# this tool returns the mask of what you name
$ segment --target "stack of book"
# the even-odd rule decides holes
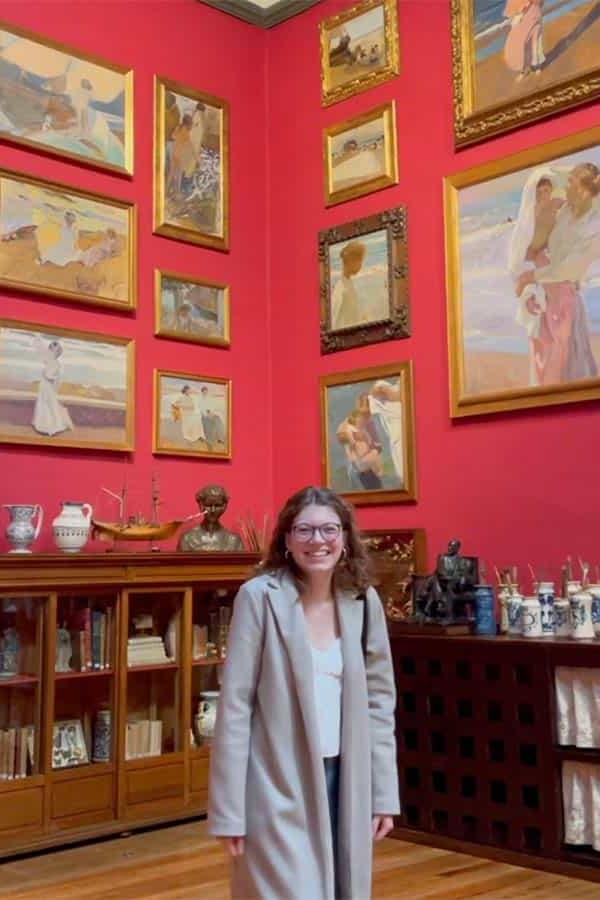
[[[162,751],[162,720],[150,719],[135,720],[131,719],[127,721],[126,736],[126,759],[134,759],[142,757],[159,756]]]
[[[34,763],[34,725],[16,726],[0,730],[0,780],[4,781],[24,778],[33,771]]]
[[[128,667],[148,665],[163,664],[173,662],[173,659],[167,656],[163,639],[159,636],[146,636],[142,635],[128,638]]]
[[[73,671],[99,670],[109,668],[111,663],[112,608],[108,607],[103,610],[92,609],[88,606],[74,611],[69,618],[69,628],[72,652],[70,666]]]

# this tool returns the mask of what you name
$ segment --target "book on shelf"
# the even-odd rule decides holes
[[[87,606],[75,610],[70,614],[68,622],[68,629],[71,645],[70,670],[80,672],[110,668],[112,635],[112,607],[108,606],[104,609],[98,609]]]
[[[0,781],[12,780],[24,778],[33,772],[34,766],[34,725],[14,726],[0,730]]]
[[[162,721],[157,719],[129,719],[126,728],[126,759],[135,759],[145,757],[160,756],[162,752]]]
[[[159,636],[136,636],[128,639],[128,667],[133,667],[143,665],[164,664],[174,662],[173,658],[167,655],[163,639]]]

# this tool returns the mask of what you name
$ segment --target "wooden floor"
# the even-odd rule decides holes
[[[0,864],[0,896],[21,900],[175,900],[228,900],[226,859],[219,845],[207,835],[205,822],[195,822],[20,860]],[[452,852],[425,847],[389,839],[379,845],[376,852],[373,900],[438,898],[446,900],[476,897],[503,900],[534,897],[540,900],[599,900],[600,885],[497,863]]]

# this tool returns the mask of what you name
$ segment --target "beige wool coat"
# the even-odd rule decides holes
[[[216,836],[246,835],[246,853],[233,859],[232,896],[235,900],[334,900],[332,841],[327,792],[320,747],[313,681],[312,658],[302,606],[292,577],[264,574],[242,585],[235,601],[212,750],[209,791],[209,830]],[[364,604],[351,593],[339,592],[336,597],[343,653],[341,762],[338,855],[340,884],[343,900],[367,900],[371,897],[372,814],[398,814],[399,802],[394,724],[395,693],[393,671],[384,612],[376,591],[369,587],[367,655],[364,661],[361,643]]]

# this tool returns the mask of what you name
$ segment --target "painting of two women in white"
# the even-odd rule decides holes
[[[231,453],[230,446],[230,389],[227,381],[202,380],[196,377],[156,372],[155,452],[209,456],[229,457]]]
[[[126,341],[105,342],[62,330],[55,332],[38,330],[6,320],[0,326],[0,441],[14,443],[41,443],[47,445],[116,449],[127,449],[130,443],[132,423],[132,411],[129,404],[129,353]]]
[[[508,392],[525,394],[587,382],[598,377],[600,366],[600,150],[598,146],[565,155],[494,179],[462,188],[459,192],[459,278],[454,287],[462,293],[457,299],[460,310],[462,346],[452,350],[462,355],[463,393],[468,397]]]
[[[327,390],[327,447],[329,467],[329,486],[342,493],[403,489],[406,479],[406,458],[402,394],[399,376],[377,379],[329,386]]]

